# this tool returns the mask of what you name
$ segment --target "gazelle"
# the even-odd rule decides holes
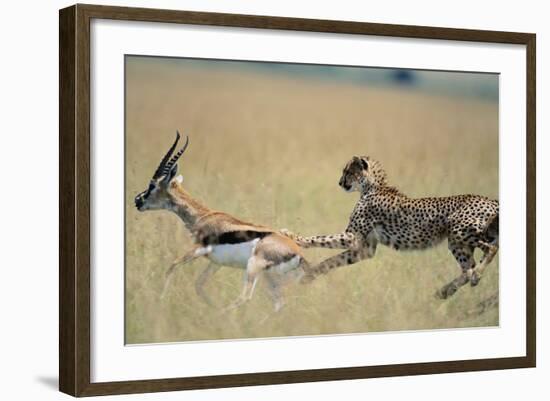
[[[237,307],[251,299],[257,282],[262,275],[266,278],[276,312],[283,306],[281,286],[292,279],[299,281],[308,265],[301,253],[301,248],[291,239],[267,227],[245,222],[223,212],[212,210],[191,196],[183,187],[183,176],[177,176],[177,163],[189,144],[188,136],[183,147],[176,154],[172,156],[181,136],[177,131],[176,140],[162,159],[151,180],[147,189],[135,196],[135,205],[139,211],[158,210],[168,210],[179,216],[194,239],[195,245],[189,252],[174,261],[167,271],[162,297],[167,289],[169,282],[177,267],[200,257],[208,258],[210,263],[200,275],[195,284],[196,293],[210,304],[209,300],[203,290],[204,285],[210,276],[223,265],[236,267],[244,269],[244,284],[240,295],[228,308]]]

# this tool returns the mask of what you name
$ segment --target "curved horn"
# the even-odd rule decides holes
[[[163,172],[163,174],[167,174],[170,170],[171,168],[178,160],[185,151],[187,149],[189,142],[189,138],[186,134],[186,141],[184,145],[181,150],[178,151],[164,167]]]
[[[162,174],[164,170],[164,167],[174,151],[180,138],[180,134],[177,130],[177,135],[175,140],[173,144],[163,158],[160,163],[155,172],[153,176],[153,179],[159,178]]]

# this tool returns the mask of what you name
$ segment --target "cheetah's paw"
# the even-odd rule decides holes
[[[480,273],[476,271],[475,270],[472,274],[472,275],[470,278],[470,284],[472,287],[477,286],[482,277]]]

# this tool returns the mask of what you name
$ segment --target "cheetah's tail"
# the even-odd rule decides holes
[[[297,243],[301,247],[305,248],[309,247],[310,244],[311,246],[311,241],[309,241],[304,237],[293,232],[285,228],[279,230],[279,233],[291,239]]]

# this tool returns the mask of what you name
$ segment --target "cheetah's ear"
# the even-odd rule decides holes
[[[363,157],[365,156],[361,157],[360,156],[360,161],[362,166],[364,170],[368,170],[368,162],[367,157]]]

